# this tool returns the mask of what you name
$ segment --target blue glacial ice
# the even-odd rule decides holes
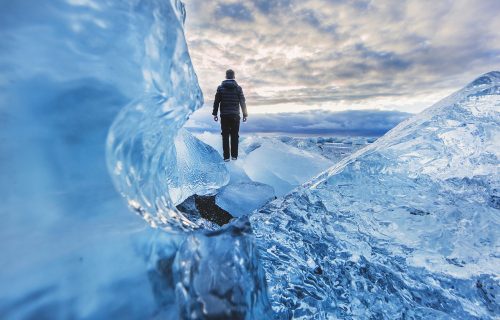
[[[217,318],[247,319],[330,318],[491,319],[499,317],[498,223],[499,73],[487,73],[454,95],[395,128],[384,137],[334,165],[344,151],[327,152],[313,143],[289,138],[242,142],[246,155],[235,168],[224,166],[217,151],[181,128],[189,115],[204,102],[192,67],[183,34],[184,8],[180,1],[146,0],[114,1],[74,0],[19,1],[0,3],[0,192],[2,199],[0,234],[0,316],[7,319],[130,318],[140,319]],[[331,169],[250,215],[219,228],[177,210],[175,206],[191,195],[220,192],[218,203],[241,208],[236,199],[223,196],[224,188],[236,183],[282,195],[333,164]],[[278,152],[284,166],[262,162],[271,151]],[[298,173],[289,158],[305,164]],[[143,218],[132,215],[127,206]]]
[[[461,90],[419,114],[405,121],[372,144],[341,161],[321,175],[283,198],[272,202],[250,217],[269,287],[273,307],[279,319],[298,318],[360,318],[493,319],[500,315],[499,292],[500,259],[499,250],[499,212],[500,100],[500,72],[492,72],[482,76]]]
[[[268,202],[275,199],[275,191],[273,187],[269,185],[251,180],[241,166],[241,161],[233,161],[227,165],[230,175],[229,183],[216,192],[216,204],[220,207],[236,217],[240,217],[246,214],[248,214],[264,205]]]
[[[242,159],[245,171],[252,180],[270,185],[274,188],[277,196],[282,196],[290,191],[295,187],[307,181],[332,165],[332,161],[318,155],[318,154],[292,147],[278,140],[264,139],[253,143],[258,143],[258,147]]]
[[[301,137],[244,135],[240,140],[240,150],[238,160],[227,163],[230,178],[227,185],[217,191],[216,203],[223,209],[238,217],[251,212],[259,208],[277,196],[281,196],[289,192],[294,188],[309,180],[331,166],[344,157],[368,143],[367,138],[357,138],[358,144],[353,145],[350,138],[305,138]],[[222,146],[220,134],[204,132],[195,134],[195,136],[222,154]]]
[[[176,250],[186,236],[182,233],[167,233],[151,225],[178,230],[196,227],[197,221],[186,221],[173,205],[194,190],[201,192],[226,184],[228,176],[215,151],[185,132],[178,132],[189,113],[200,105],[203,99],[188,54],[183,32],[184,6],[178,1],[109,1],[77,0],[22,1],[0,3],[0,141],[0,191],[2,202],[0,232],[1,269],[0,276],[0,317],[10,319],[49,318],[53,319],[84,318],[88,319],[174,317],[177,308],[173,286],[168,280]],[[127,204],[148,219],[149,225],[126,209]],[[210,161],[210,173],[198,166],[205,157]],[[123,180],[115,179],[116,190],[110,175],[116,178],[116,172],[123,172]],[[105,157],[107,136],[110,142],[109,157]],[[192,179],[189,185],[182,179]],[[131,127],[119,126],[126,123]]]

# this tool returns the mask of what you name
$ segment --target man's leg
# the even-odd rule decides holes
[[[231,133],[231,157],[236,158],[238,157],[238,152],[239,134],[240,118],[239,116],[235,116],[230,120],[232,120]]]
[[[221,115],[221,131],[223,146],[223,156],[224,160],[228,159],[230,158],[229,139],[230,134],[231,130],[231,119],[227,117],[222,117]]]

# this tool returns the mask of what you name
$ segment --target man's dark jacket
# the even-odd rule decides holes
[[[242,89],[234,79],[224,80],[221,85],[217,88],[217,92],[215,98],[213,108],[213,115],[216,116],[220,105],[220,116],[229,115],[240,115],[240,104],[243,113],[243,117],[248,117],[245,99]]]

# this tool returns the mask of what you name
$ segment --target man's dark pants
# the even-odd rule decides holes
[[[238,141],[239,137],[240,115],[221,115],[221,131],[223,143],[223,153],[224,159],[229,159],[230,155],[234,158],[238,158]],[[229,139],[232,139],[230,144]]]

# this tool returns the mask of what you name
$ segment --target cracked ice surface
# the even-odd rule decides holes
[[[328,318],[334,315],[341,318],[457,318],[464,319],[497,317],[500,311],[498,302],[499,286],[499,191],[500,113],[500,72],[492,72],[479,78],[463,89],[418,115],[403,122],[373,144],[345,159],[303,187],[259,210],[251,219],[270,289],[273,307],[280,318]]]

